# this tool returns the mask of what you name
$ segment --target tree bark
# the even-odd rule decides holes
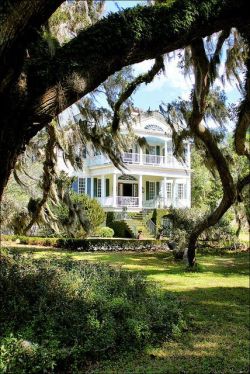
[[[207,217],[201,222],[197,224],[191,233],[189,238],[188,249],[188,261],[191,268],[195,263],[195,255],[196,243],[199,236],[204,230],[216,224],[219,220],[235,201],[237,196],[237,191],[227,162],[223,154],[219,148],[210,131],[206,128],[202,122],[206,111],[207,101],[207,97],[209,92],[211,80],[209,73],[211,65],[206,55],[203,41],[198,39],[191,44],[192,56],[194,64],[195,78],[195,91],[193,97],[193,105],[192,112],[189,123],[189,126],[193,135],[202,141],[209,153],[215,164],[220,177],[223,189],[223,197],[218,207]]]

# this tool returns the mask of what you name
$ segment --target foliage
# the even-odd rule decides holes
[[[169,214],[169,209],[154,209],[152,216],[152,220],[155,224],[158,230],[161,227],[162,223],[162,218],[167,215]]]
[[[87,361],[105,357],[112,357],[116,353],[143,348],[146,344],[159,342],[171,338],[183,325],[183,319],[179,303],[176,298],[166,293],[161,293],[155,285],[149,283],[140,274],[133,274],[101,264],[97,265],[81,262],[77,263],[72,261],[38,261],[28,258],[3,255],[1,259],[0,276],[0,292],[2,296],[0,308],[0,322],[1,352],[0,367],[2,373],[18,373],[63,372],[76,372],[85,365]]]
[[[89,197],[88,195],[84,194],[80,194],[72,193],[72,202],[75,204],[81,204],[86,212],[87,219],[90,221],[91,225],[91,230],[92,230],[104,222],[105,218],[105,213],[102,208],[99,202],[95,199]]]
[[[118,238],[131,238],[132,236],[132,235],[125,221],[114,221],[109,224],[109,225],[114,231],[114,236]]]
[[[172,220],[173,223],[172,238],[178,242],[181,241],[183,249],[185,246],[185,239],[187,241],[188,236],[198,222],[200,222],[209,212],[205,212],[201,209],[191,208],[192,209],[185,208],[187,209],[170,209],[168,217]],[[200,238],[202,240],[208,242],[217,241],[223,246],[223,242],[235,242],[235,231],[232,226],[232,220],[233,218],[232,211],[229,210],[219,221],[216,225],[204,231]]]
[[[99,202],[95,199],[91,198],[87,195],[83,194],[78,194],[72,191],[69,196],[70,205],[62,202],[54,207],[52,209],[58,220],[59,225],[62,236],[83,237],[89,235],[99,226],[105,221],[105,213]]]
[[[40,237],[31,237],[15,235],[2,235],[2,240],[15,242],[19,244],[32,245],[38,245],[48,247],[63,248],[68,250],[79,251],[90,251],[88,252],[97,251],[139,251],[164,250],[168,248],[166,240],[145,239],[141,240],[133,239],[103,238],[104,239],[94,238],[83,239],[67,238],[54,238],[50,237],[46,238]]]
[[[200,151],[192,147],[191,158],[191,163],[193,171],[192,175],[191,184],[191,192],[192,206],[205,211],[209,208],[212,210],[217,206],[218,202],[221,198],[222,194],[222,190],[217,176],[211,174],[204,162],[204,157],[202,156]]]
[[[95,236],[102,237],[110,238],[114,236],[114,230],[112,228],[108,227],[100,227],[96,229],[94,233]]]

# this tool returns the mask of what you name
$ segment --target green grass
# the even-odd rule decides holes
[[[88,372],[92,374],[131,373],[145,374],[188,373],[203,373],[207,374],[218,373],[248,373],[249,356],[248,352],[249,348],[249,253],[226,253],[222,255],[198,255],[198,268],[192,272],[188,271],[183,263],[177,263],[172,259],[172,255],[168,253],[88,253],[70,252],[55,250],[45,250],[40,248],[35,251],[35,256],[42,257],[69,257],[76,260],[101,261],[125,268],[131,271],[139,271],[146,275],[148,279],[155,281],[160,284],[163,290],[177,294],[182,301],[184,310],[189,327],[179,340],[167,342],[160,347],[149,347],[144,354],[134,354],[122,356],[115,360],[98,364],[95,368],[91,367]],[[18,248],[18,251],[27,252],[27,250]]]

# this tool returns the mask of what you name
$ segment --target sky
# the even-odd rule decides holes
[[[174,57],[166,63],[166,71],[155,77],[152,83],[148,84],[149,85],[142,84],[135,94],[133,96],[135,106],[147,110],[149,107],[151,110],[158,109],[161,102],[170,102],[180,97],[184,99],[188,99],[194,82],[194,77],[185,78],[178,67],[178,51],[175,58]],[[126,8],[135,6],[138,4],[145,4],[144,0],[139,1],[131,0],[130,1],[124,0],[121,1],[109,0],[106,3],[105,15],[111,12],[117,12],[121,8]],[[224,89],[228,98],[228,102],[239,102],[240,96],[234,81],[232,85],[227,82],[225,87],[223,87],[221,82],[218,80],[214,83]],[[146,72],[151,68],[154,62],[153,60],[147,60],[133,66],[134,70],[135,76]]]
[[[152,82],[147,85],[143,84],[138,88],[136,92],[132,97],[134,102],[134,106],[144,110],[158,110],[160,105],[163,103],[168,103],[179,98],[186,99],[190,98],[190,93],[193,86],[194,80],[193,76],[185,78],[183,74],[178,66],[178,62],[181,51],[177,51],[172,56],[170,60],[166,62],[165,66],[166,68],[164,74],[163,72],[156,76]],[[104,15],[106,16],[111,12],[117,12],[118,10],[136,6],[138,4],[145,4],[145,1],[127,0],[118,1],[112,0],[106,0],[105,11]],[[228,102],[238,103],[240,96],[234,81],[233,84],[227,83],[223,88],[221,81],[217,80],[215,84],[225,90]],[[152,66],[155,60],[146,60],[138,64],[133,65],[134,73],[135,76],[147,72]],[[107,106],[104,97],[98,96],[99,106]],[[223,70],[223,65],[220,69]]]

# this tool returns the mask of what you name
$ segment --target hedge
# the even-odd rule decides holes
[[[168,249],[167,241],[165,240],[147,239],[143,240],[133,239],[129,239],[121,238],[123,239],[113,238],[96,238],[84,239],[62,238],[49,238],[29,237],[10,235],[3,235],[1,240],[12,241],[17,241],[21,244],[34,245],[39,245],[52,247],[65,249],[77,251],[85,251],[89,252],[96,251],[139,251],[164,250]]]

